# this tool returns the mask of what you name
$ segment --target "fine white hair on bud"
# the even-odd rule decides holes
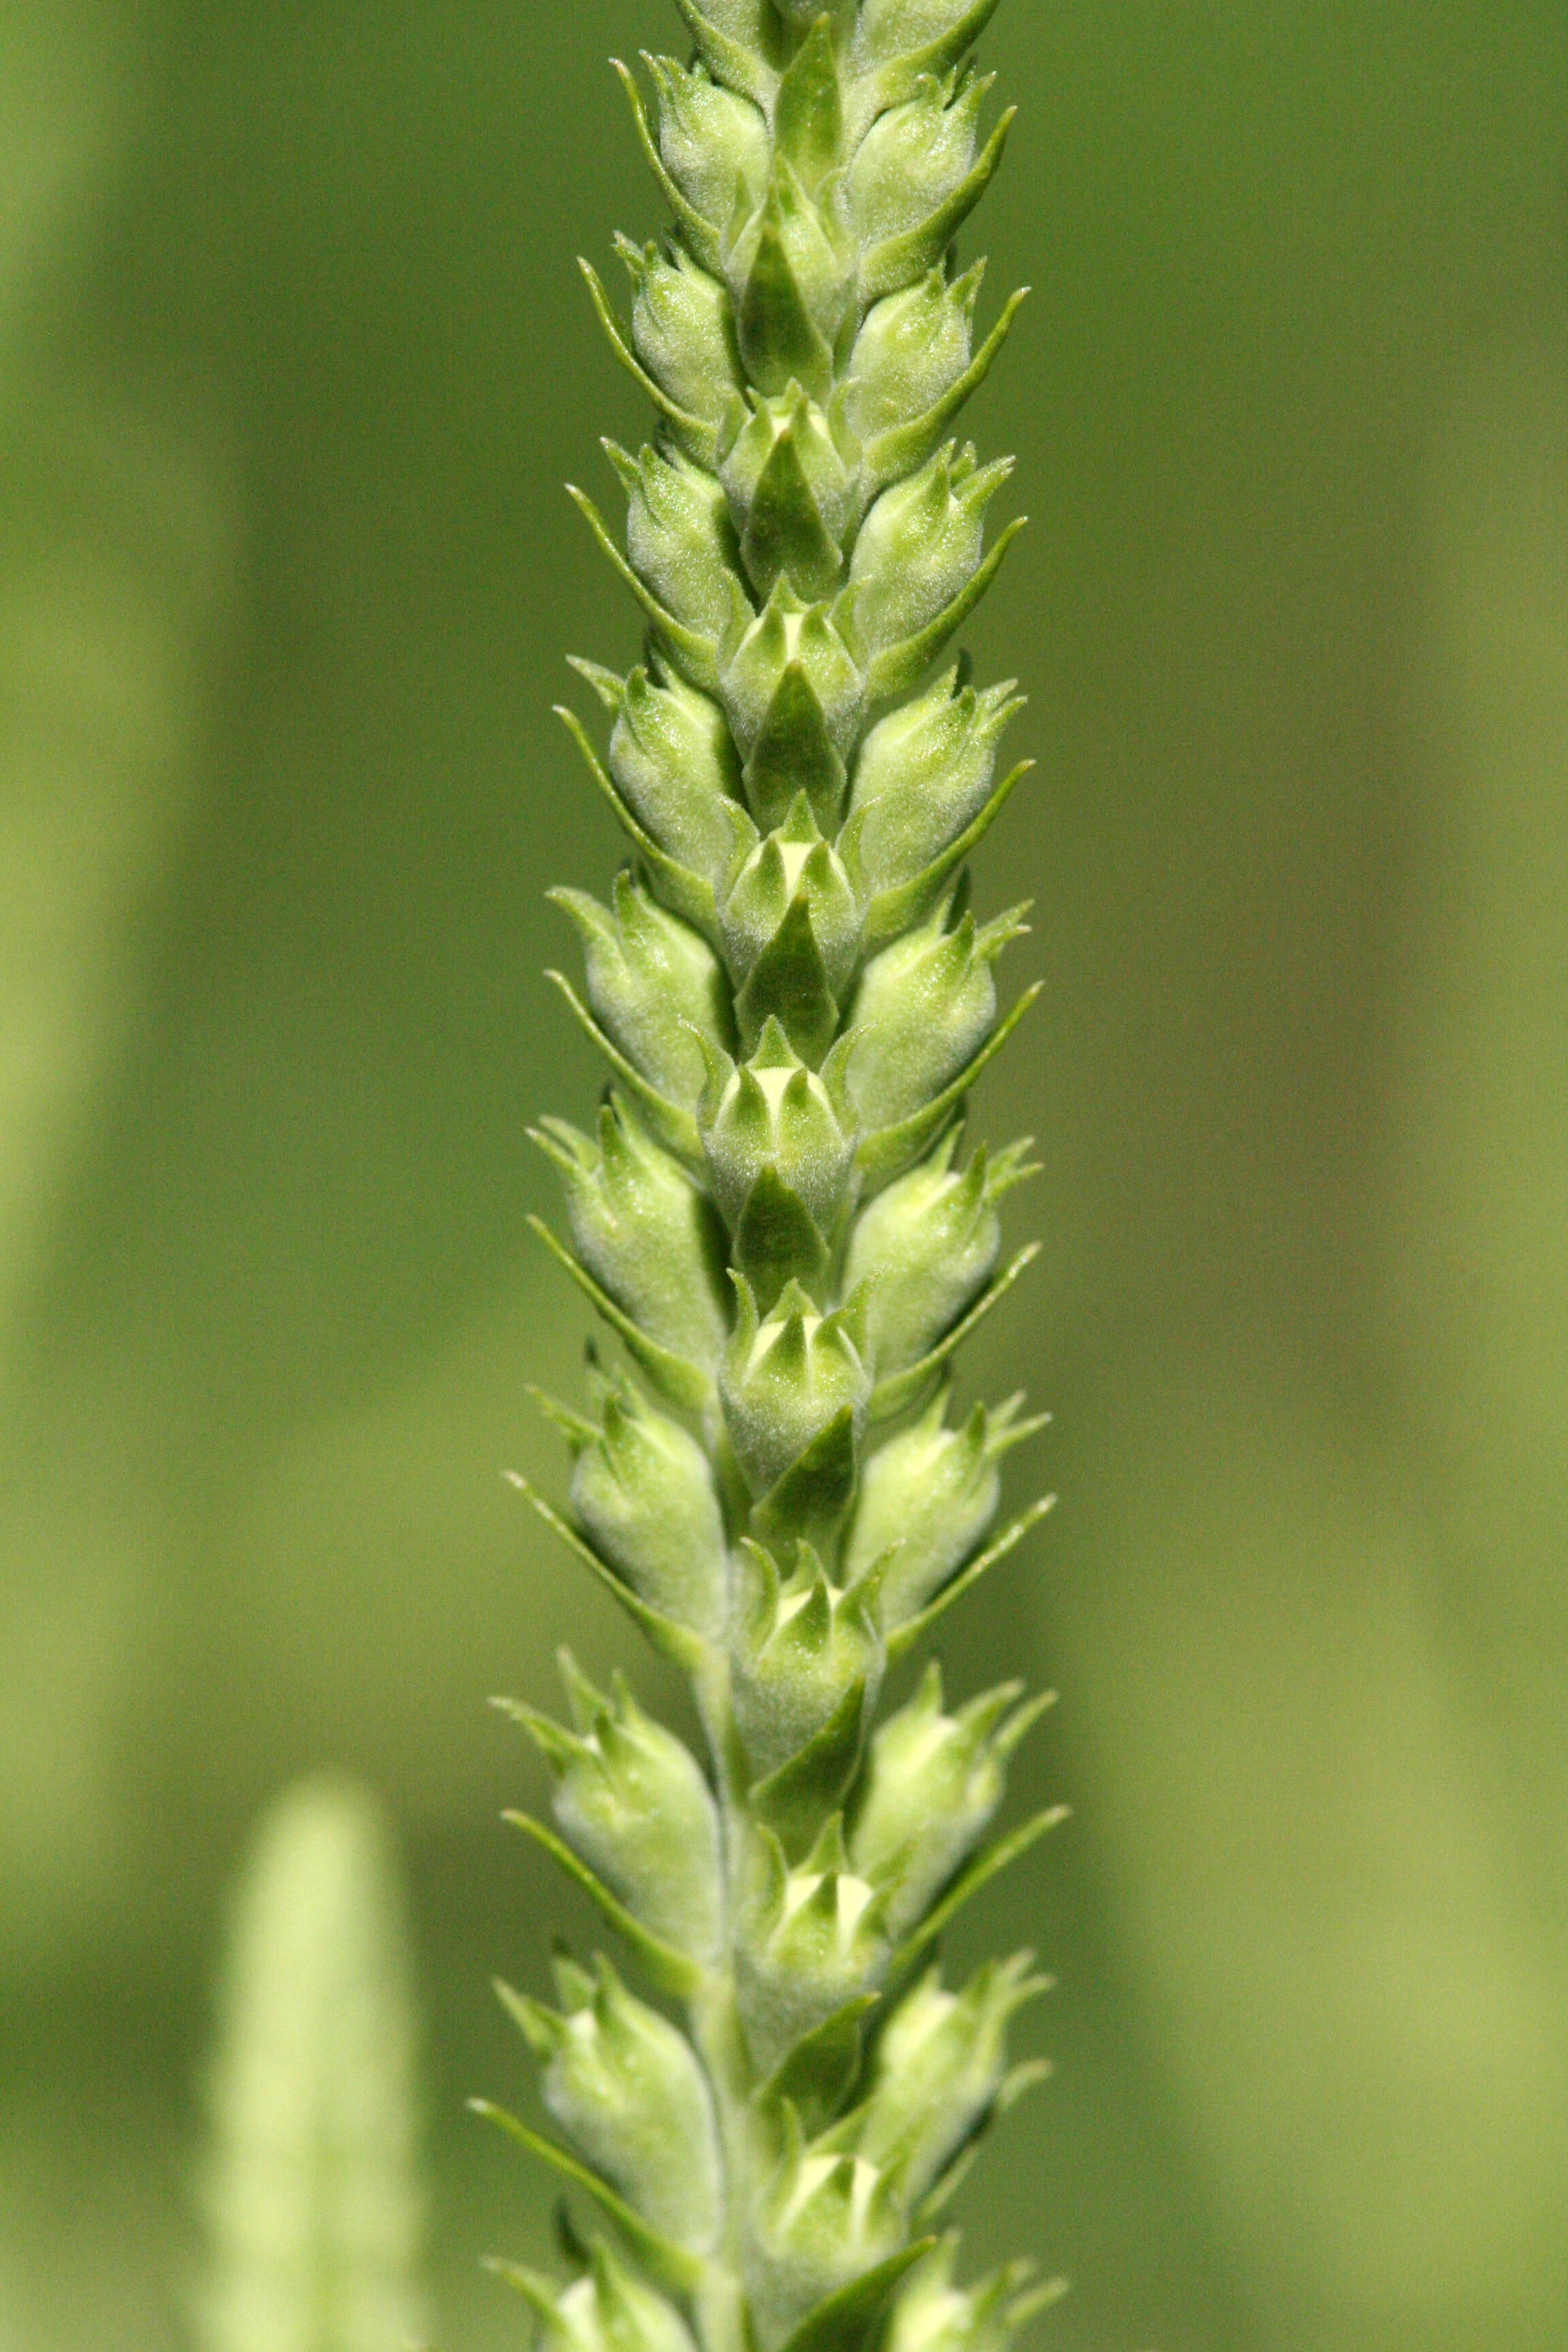
[[[567,1871],[648,1978],[654,2006],[608,1966],[557,1959],[554,1998],[503,1990],[567,2147],[500,2116],[583,2209],[563,2223],[566,2279],[500,2263],[552,2352],[994,2352],[1043,2299],[1018,2264],[964,2288],[929,2228],[992,2120],[1042,2069],[1007,2060],[1009,2024],[1043,1985],[1027,1955],[984,1966],[958,1990],[920,1967],[950,1916],[1055,1815],[999,1835],[1010,1756],[1039,1709],[1016,1683],[948,1705],[937,1670],[879,1719],[888,1669],[1033,1520],[995,1532],[1005,1456],[1040,1427],[1016,1399],[952,1414],[952,1355],[1034,1254],[1003,1257],[1005,1196],[1031,1169],[1027,1146],[964,1141],[968,1093],[1033,999],[999,994],[998,964],[1026,910],[975,913],[968,863],[1028,764],[998,774],[1000,739],[1023,705],[1011,682],[972,685],[966,655],[949,653],[1021,525],[991,520],[1012,469],[963,438],[960,418],[1002,349],[1021,295],[982,315],[983,262],[957,260],[957,238],[1001,161],[1008,123],[973,53],[998,0],[674,0],[684,54],[616,67],[665,214],[662,236],[616,240],[629,315],[584,261],[591,304],[655,418],[646,446],[603,446],[626,501],[623,530],[572,493],[647,627],[645,656],[626,676],[576,659],[602,719],[561,713],[630,848],[606,901],[572,886],[551,893],[580,937],[583,979],[552,975],[610,1073],[595,1126],[543,1116],[532,1133],[563,1180],[568,1241],[539,1228],[637,1371],[589,1363],[586,1408],[540,1399],[572,1458],[565,1509],[531,1501],[692,1687],[695,1747],[563,1655],[566,1720],[508,1701],[544,1758],[552,1823],[512,1816]]]

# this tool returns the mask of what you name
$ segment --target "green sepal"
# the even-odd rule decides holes
[[[869,2088],[861,2103],[823,2137],[822,2147],[849,2149],[877,2165],[898,2164],[904,2195],[925,2215],[933,2213],[956,2184],[955,2175],[991,2114],[1012,2103],[1027,2084],[1006,2063],[1006,2029],[1016,2012],[1050,1988],[1051,1979],[1032,1973],[1034,1955],[1025,1950],[1006,1961],[984,1963],[958,1995],[943,1990],[934,1968],[899,2001],[879,2028],[871,2055]],[[1032,2066],[1027,2080],[1040,2078]]]
[[[964,181],[974,162],[981,110],[995,79],[969,66],[942,76],[923,76],[908,98],[881,113],[858,145],[845,178],[844,207],[861,247],[873,255],[890,240],[934,217]],[[919,273],[913,269],[900,277],[900,283]],[[925,257],[921,267],[930,267],[935,253]]]
[[[608,1381],[590,1363],[589,1386],[600,1419],[586,1423],[531,1391],[545,1413],[562,1429],[574,1454],[571,1507],[586,1538],[647,1604],[711,1641],[721,1633],[726,1604],[726,1553],[721,1510],[707,1454],[684,1427],[651,1408],[628,1380]]]
[[[689,1166],[700,1163],[700,1140],[691,1115],[659,1091],[626,1055],[577,995],[570,981],[555,968],[547,968],[542,977],[562,995],[579,1027],[621,1080],[661,1146],[679,1160]],[[556,1130],[565,1123],[551,1122]]]
[[[944,1426],[948,1392],[940,1392],[919,1420],[884,1444],[865,1465],[854,1518],[845,1541],[842,1573],[847,1583],[881,1569],[881,1620],[889,1635],[918,1615],[972,1559],[994,1520],[1000,1496],[999,1463],[1009,1450],[1044,1426],[1043,1420],[1018,1421],[1023,1398],[1016,1394],[995,1411],[977,1402],[960,1431]]]
[[[785,440],[793,446],[793,460],[820,525],[833,546],[836,574],[842,543],[863,510],[858,484],[858,445],[846,420],[843,389],[836,391],[826,411],[812,401],[799,383],[792,379],[779,397],[769,400],[752,391],[745,401],[732,394],[727,398],[717,437],[718,469],[737,530],[744,535],[771,461]],[[781,493],[775,485],[769,496],[776,503]]]
[[[1000,163],[1016,108],[1006,109],[973,167],[925,220],[875,245],[861,259],[859,285],[861,299],[866,304],[904,287],[933,266],[946,250],[965,218],[979,201]]]
[[[973,820],[925,869],[902,885],[873,897],[867,908],[864,936],[868,952],[874,952],[923,919],[943,885],[984,837],[1019,782],[1037,765],[1032,759],[1019,761],[996,787]]]
[[[773,68],[780,68],[788,56],[790,45],[788,35],[779,21],[779,14],[788,12],[789,0],[783,12],[779,12],[778,0],[702,0],[704,13],[718,28]],[[821,5],[823,0],[809,0],[805,13]],[[800,14],[800,0],[795,0],[795,13]]]
[[[655,1341],[615,1302],[541,1218],[531,1213],[526,1222],[620,1339],[668,1401],[698,1414],[711,1407],[716,1391],[710,1373]]]
[[[595,781],[626,835],[644,857],[663,901],[670,909],[710,938],[717,932],[712,881],[668,855],[648,831],[602,764],[580,719],[568,707],[558,705],[553,709],[576,744]],[[647,674],[637,670],[626,682],[626,712],[631,711],[634,680]],[[620,734],[621,719],[617,719],[616,735]]]
[[[611,1697],[595,1690],[563,1648],[558,1659],[575,1727],[570,1731],[531,1706],[501,1703],[528,1731],[550,1769],[554,1819],[570,1846],[656,1942],[703,1967],[716,1959],[722,1943],[723,1908],[720,1823],[712,1790],[694,1756],[675,1735],[637,1707],[621,1675],[615,1676]]]
[[[700,55],[721,82],[727,84],[763,110],[771,106],[779,79],[753,49],[727,34],[696,5],[696,0],[673,0]]]
[[[818,1066],[837,1036],[840,1013],[815,934],[809,900],[804,891],[795,894],[776,933],[756,959],[734,1004],[743,1045],[753,1050],[770,1017],[778,1020],[793,1048],[810,1067]]]
[[[752,1824],[748,1863],[751,1883],[743,1887],[736,1949],[737,1996],[742,2028],[754,2066],[764,2075],[775,2070],[797,2043],[855,2000],[875,1990],[886,1977],[890,1948],[885,1920],[887,1895],[854,1875],[845,1854],[841,1820],[832,1815],[805,1859],[792,1871],[778,1838],[763,1824]]]
[[[848,579],[855,596],[855,623],[861,641],[874,656],[890,646],[914,641],[960,597],[982,562],[984,509],[1013,470],[1011,458],[979,467],[973,446],[947,443],[917,473],[883,491],[868,515],[856,545]]]
[[[675,2308],[638,2277],[613,2259],[603,2239],[595,2239],[591,2247],[582,2244],[574,2229],[569,2257],[579,2264],[578,2275],[564,2288],[543,2274],[498,2258],[487,2258],[484,2266],[525,2299],[541,2324],[545,2352],[696,2352],[689,2332]]]
[[[807,186],[814,186],[839,159],[844,131],[842,99],[831,17],[819,14],[780,80],[773,106],[773,136]]]
[[[692,207],[700,222],[700,235],[688,236],[692,251],[707,269],[721,268],[725,226],[740,210],[748,214],[761,199],[768,180],[770,152],[765,119],[754,103],[698,65],[688,68],[673,58],[642,52],[642,60],[658,93],[658,159],[655,169],[662,188],[677,188],[676,217],[686,231],[685,207]]]
[[[930,1157],[877,1195],[852,1228],[843,1277],[847,1288],[868,1285],[868,1339],[878,1379],[872,1414],[879,1413],[895,1379],[918,1366],[900,1401],[910,1400],[934,1368],[930,1352],[963,1327],[969,1310],[995,1268],[1002,1240],[997,1202],[1029,1169],[1026,1141],[994,1157],[982,1145],[962,1174],[951,1166],[960,1130],[954,1124]]]
[[[632,568],[656,599],[684,628],[715,647],[723,641],[737,611],[748,607],[740,576],[740,554],[724,495],[713,475],[672,446],[662,452],[646,445],[636,457],[607,438],[601,445],[627,497],[626,551]]]
[[[862,2273],[809,2312],[788,2336],[778,2352],[862,2352],[898,2284],[910,2269],[932,2250],[938,2241],[930,2236],[916,2240]]]
[[[752,2236],[744,2268],[749,2299],[763,2340],[773,2342],[894,2254],[908,2237],[908,2217],[896,2172],[805,2143],[798,2119],[787,2105],[782,2111],[782,2145],[771,2179],[754,2204]]]
[[[793,377],[817,395],[825,398],[831,386],[832,352],[812,320],[795,280],[778,223],[765,217],[754,248],[751,268],[738,296],[738,340],[746,371],[766,393],[780,394]]]
[[[855,263],[829,211],[809,196],[786,156],[775,147],[767,193],[758,212],[742,227],[726,254],[725,270],[736,308],[739,348],[749,382],[768,397],[781,394],[793,377],[825,405],[834,385],[832,348],[853,300]],[[819,191],[830,207],[831,190]]]
[[[864,1584],[847,1592],[833,1587],[812,1544],[797,1538],[793,1573],[782,1583],[773,1556],[760,1543],[743,1538],[736,1549],[736,1635],[731,1650],[732,1714],[749,1770],[760,1787],[802,1758],[822,1732],[832,1727],[827,1750],[802,1768],[808,1778],[828,1754],[837,1755],[847,1740],[858,1747],[860,1723],[876,1698],[883,1670],[883,1649],[876,1617],[877,1592]],[[822,1826],[819,1813],[804,1843],[809,1844]],[[850,1693],[857,1698],[852,1717],[845,1707]],[[854,1754],[845,1761],[846,1773],[854,1770]],[[781,1782],[781,1801],[790,1786]]]
[[[1005,947],[1026,932],[1025,907],[1015,908],[982,928],[964,907],[962,878],[959,887],[939,905],[926,923],[897,940],[867,966],[850,1008],[846,1081],[858,1117],[867,1129],[882,1129],[929,1112],[994,1025],[996,1002],[994,965]]]
[[[820,701],[802,664],[793,661],[784,667],[765,712],[742,776],[748,803],[759,826],[770,832],[784,821],[800,793],[805,793],[817,824],[826,835],[837,830],[841,816],[847,778],[846,764],[832,739]]]
[[[990,799],[998,742],[1011,720],[1026,705],[1011,679],[977,692],[963,675],[967,664],[956,662],[916,698],[886,715],[868,731],[856,761],[848,827],[863,889],[872,898],[891,893],[923,877],[965,830]]]
[[[590,1976],[569,1962],[558,1961],[555,1970],[562,2010],[554,2011],[497,1982],[497,1994],[542,2063],[542,2094],[552,2116],[591,2163],[662,2237],[696,2253],[712,2251],[722,2228],[724,2199],[717,2124],[709,2081],[687,2037],[662,2014],[630,1994],[602,1954]]]
[[[825,1241],[801,1199],[784,1183],[774,1167],[764,1166],[746,1199],[733,1238],[735,1262],[752,1286],[761,1314],[767,1315],[788,1283],[795,1280],[810,1292],[826,1269],[828,1254]]]
[[[720,1394],[731,1441],[755,1493],[767,1494],[846,1410],[857,1440],[863,1430],[871,1381],[857,1342],[858,1317],[847,1307],[824,1317],[796,1285],[787,1287],[766,1318],[760,1318],[745,1278],[731,1269],[738,1302],[736,1323],[720,1369]]]
[[[865,449],[884,434],[909,430],[911,419],[924,418],[961,383],[973,364],[974,313],[984,273],[984,259],[950,283],[942,266],[871,306],[859,328],[838,399],[842,415]]]
[[[512,2115],[486,2099],[469,2099],[469,2110],[495,2125],[511,2139],[590,2198],[621,2234],[633,2254],[651,2276],[676,2294],[688,2295],[697,2287],[702,2273],[701,2262],[653,2230],[606,2182],[564,2150],[531,2130]]]
[[[688,1673],[700,1673],[710,1664],[709,1647],[700,1635],[645,1602],[520,1473],[507,1472],[504,1476],[622,1607],[656,1650]]]
[[[718,912],[721,943],[731,974],[738,983],[746,981],[795,913],[795,901],[803,902],[812,938],[811,959],[821,965],[819,988],[835,1001],[851,986],[861,961],[862,915],[854,883],[837,849],[824,838],[805,792],[798,791],[783,823],[760,842],[749,823],[736,823],[736,853],[721,888]],[[754,1045],[769,1018],[763,1006],[750,1040]],[[803,1058],[820,1064],[827,1049],[826,1043],[812,1055],[797,1048]]]
[[[855,656],[824,603],[806,606],[782,576],[763,609],[749,625],[726,659],[721,684],[722,698],[741,751],[749,759],[763,732],[788,670],[797,665],[811,688],[829,741],[841,758],[847,758],[858,740],[865,708],[866,681]]]
[[[707,1373],[715,1367],[727,1336],[722,1228],[707,1194],[639,1126],[613,1090],[599,1109],[597,1148],[565,1121],[551,1119],[528,1132],[561,1172],[576,1257],[653,1347]]]
[[[958,2236],[950,2232],[910,2281],[895,2304],[883,2340],[887,2352],[1003,2352],[1011,2336],[1031,2317],[1066,2293],[1066,2282],[1058,2279],[1032,2285],[1036,2266],[1026,2258],[1003,2265],[967,2291],[952,2285],[952,2271]]]
[[[718,426],[729,402],[737,396],[742,382],[729,295],[721,278],[702,268],[677,237],[664,247],[651,240],[640,246],[617,234],[615,247],[634,289],[630,331],[635,356],[659,387],[664,399],[655,404],[668,417],[664,403],[671,402],[680,414],[670,421],[690,454],[714,472]]]
[[[901,20],[911,0],[862,0],[856,41],[857,63],[863,59],[877,68],[875,102],[880,109],[898,103],[922,75],[944,71],[973,45],[996,11],[1000,0],[950,0],[951,22],[937,35],[924,30],[935,12],[928,0],[916,0],[920,32],[910,45],[910,28]]]
[[[976,1845],[1005,1794],[1005,1765],[1016,1746],[1050,1701],[1049,1695],[1019,1704],[1023,1685],[1013,1681],[984,1694],[951,1717],[943,1712],[941,1671],[932,1661],[910,1701],[881,1725],[871,1743],[866,1772],[858,1788],[848,1834],[848,1850],[855,1871],[873,1885],[893,1888],[887,1913],[890,1930],[897,1935],[911,1927]]]
[[[608,1927],[626,1942],[659,1990],[681,1998],[689,1997],[700,1986],[701,1970],[688,1958],[649,1933],[561,1838],[530,1815],[510,1809],[502,1812],[502,1821],[524,1833],[554,1861],[591,1901]],[[496,1703],[512,1711],[517,1703],[502,1701]],[[516,1707],[517,1720],[526,1720],[521,1707]]]
[[[715,1053],[708,1086],[698,1111],[710,1181],[721,1212],[736,1231],[752,1191],[765,1168],[772,1166],[784,1187],[799,1198],[818,1230],[830,1244],[851,1192],[856,1145],[853,1129],[847,1134],[825,1081],[794,1055],[776,1023],[766,1027],[752,1060],[739,1066]]]
[[[691,1112],[701,1089],[705,1066],[689,1031],[704,1032],[716,1045],[726,1046],[733,1040],[731,1006],[719,961],[701,934],[661,908],[625,868],[613,885],[613,912],[584,891],[557,887],[545,895],[572,919],[584,947],[590,1008],[662,1099]]]

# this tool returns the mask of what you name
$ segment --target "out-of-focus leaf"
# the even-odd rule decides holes
[[[419,2155],[411,1967],[397,1879],[381,1811],[356,1784],[322,1780],[295,1785],[265,1821],[236,1904],[220,2008],[220,2037],[209,2087],[212,2138],[203,2179],[209,2254],[195,2305],[199,2337],[207,2352],[402,2352],[421,2335],[426,2308],[418,2271],[425,2202]]]

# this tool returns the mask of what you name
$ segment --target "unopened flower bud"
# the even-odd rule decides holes
[[[991,792],[998,739],[1022,704],[1010,682],[978,692],[967,685],[958,689],[958,670],[950,668],[928,691],[879,721],[866,738],[855,765],[850,810],[857,860],[868,894],[892,889],[916,879],[980,813]]]
[[[961,68],[940,81],[935,75],[922,75],[911,98],[882,113],[861,143],[848,173],[846,200],[858,234],[868,243],[891,236],[924,219],[961,184],[974,160],[981,108],[994,78]]]
[[[671,1948],[704,1961],[719,1948],[722,1914],[718,1816],[707,1781],[690,1753],[678,1738],[639,1709],[622,1683],[609,1698],[595,1691],[564,1652],[562,1663],[578,1726],[568,1732],[531,1707],[521,1712],[551,1771],[552,1807],[565,1840],[640,1923]]]
[[[911,478],[885,491],[868,514],[857,541],[850,571],[856,628],[864,646],[875,650],[914,636],[955,598],[979,567],[983,551],[983,520],[985,509],[1012,470],[1011,459],[979,467],[973,445],[956,453],[950,443]]]
[[[1047,1979],[1030,1974],[1033,1956],[1026,1951],[1005,1963],[989,1962],[979,1970],[959,1996],[944,1990],[934,1969],[902,2000],[878,2037],[875,2072],[855,2144],[859,2153],[879,2165],[898,2164],[909,2199],[918,2202],[968,2139],[999,2094],[1006,2078],[1006,2026],[1016,2011],[1048,1986]]]
[[[960,1430],[944,1426],[945,1393],[938,1396],[921,1418],[871,1455],[863,1471],[854,1517],[845,1541],[842,1574],[851,1583],[883,1560],[881,1621],[889,1633],[919,1614],[979,1547],[995,1517],[1000,1496],[999,1462],[1005,1453],[1042,1424],[1017,1420],[1023,1399],[1016,1397],[995,1411],[977,1404]]]
[[[548,895],[572,917],[584,945],[590,1004],[608,1034],[658,1091],[683,1108],[693,1108],[703,1084],[704,1064],[693,1030],[721,1046],[730,1032],[731,1012],[721,968],[708,943],[687,924],[669,913],[623,869],[615,885],[613,913],[585,893],[560,887]]]
[[[892,1889],[887,1915],[894,1931],[918,1922],[934,1896],[980,1840],[1005,1794],[1006,1759],[1041,1709],[1042,1700],[1017,1706],[1023,1685],[1008,1683],[972,1702],[953,1717],[943,1713],[940,1671],[933,1661],[914,1697],[876,1732],[851,1830],[848,1847],[855,1868],[871,1882]]]
[[[646,446],[637,459],[607,441],[605,449],[628,497],[627,552],[634,570],[668,611],[685,625],[716,643],[725,635],[736,608],[738,552],[722,491],[711,476],[676,450],[664,455]]]
[[[763,609],[746,631],[729,661],[721,682],[726,709],[742,752],[749,755],[763,733],[777,698],[789,691],[790,672],[796,670],[820,709],[827,740],[840,759],[847,759],[854,747],[864,714],[866,686],[860,669],[824,604],[806,605],[782,575]]]
[[[847,1415],[857,1444],[863,1428],[872,1382],[858,1343],[858,1317],[847,1308],[825,1317],[793,1283],[765,1320],[759,1322],[747,1288],[743,1286],[735,1329],[724,1357],[720,1387],[727,1427],[737,1456],[757,1493],[766,1493],[831,1424]]]
[[[659,1345],[698,1367],[711,1367],[724,1343],[725,1321],[721,1292],[722,1247],[709,1202],[673,1160],[651,1141],[619,1098],[613,1096],[601,1110],[596,1147],[566,1121],[546,1120],[533,1134],[563,1176],[573,1237],[582,1263],[615,1301]]]
[[[723,1524],[710,1467],[704,1451],[682,1426],[647,1405],[628,1381],[611,1383],[600,1378],[595,1382],[601,1423],[589,1437],[573,1434],[576,1455],[570,1494],[574,1515],[595,1549],[640,1597],[665,1616],[710,1636],[717,1636],[723,1621],[727,1577]]]
[[[972,355],[973,320],[984,266],[979,264],[952,284],[940,266],[930,270],[914,284],[873,304],[859,330],[843,396],[847,418],[863,444],[880,432],[906,425],[931,410],[969,366]]]
[[[768,180],[770,148],[766,121],[755,105],[713,80],[701,65],[687,69],[668,58],[649,60],[659,98],[659,145],[667,169],[696,210],[721,230],[726,227],[742,198],[757,203]]]
[[[715,425],[728,398],[738,393],[742,382],[729,294],[722,283],[709,275],[675,242],[667,251],[652,241],[641,247],[620,236],[616,245],[635,288],[631,323],[634,346],[644,364],[679,408]]]
[[[599,2170],[668,2238],[700,2252],[711,2248],[722,2225],[723,2192],[717,2134],[708,2082],[688,2041],[668,2021],[630,1995],[602,1956],[592,1978],[565,1960],[556,1965],[561,2012],[513,1993],[507,2001],[544,2064],[542,2086],[548,2107]]]
[[[732,834],[724,808],[741,797],[740,766],[722,710],[672,669],[659,681],[640,667],[633,670],[615,699],[617,716],[606,755],[610,772],[634,814],[665,851],[690,870],[710,880],[731,854]],[[614,693],[614,680],[600,690]]]
[[[896,1125],[919,1110],[961,1072],[992,1031],[997,1007],[993,966],[1004,948],[1025,929],[1021,908],[980,929],[967,912],[949,929],[954,902],[950,898],[923,926],[891,945],[868,965],[851,1008],[847,1087],[863,1128]]]

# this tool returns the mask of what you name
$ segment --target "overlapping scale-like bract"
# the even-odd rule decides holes
[[[997,967],[1023,913],[973,914],[965,864],[1023,771],[997,776],[997,747],[1019,698],[937,666],[1020,527],[989,523],[1011,461],[984,462],[954,423],[993,363],[1020,297],[979,331],[980,264],[958,270],[953,240],[997,167],[1007,131],[973,53],[996,0],[676,0],[689,50],[617,68],[671,226],[660,241],[616,241],[631,289],[629,320],[584,264],[595,308],[657,415],[647,447],[605,447],[626,505],[623,528],[573,493],[648,625],[645,660],[626,677],[576,663],[610,719],[606,742],[563,712],[632,850],[608,901],[556,891],[585,951],[582,985],[553,975],[612,1076],[594,1135],[549,1118],[535,1137],[563,1176],[570,1243],[545,1236],[630,1354],[642,1381],[591,1368],[587,1414],[544,1401],[573,1455],[568,1517],[535,1505],[693,1685],[708,1759],[563,1659],[571,1725],[517,1706],[549,1764],[555,1827],[529,1822],[685,2017],[679,2028],[608,1970],[558,1964],[559,2009],[505,1996],[543,2063],[546,2103],[577,2152],[510,2125],[607,2222],[564,2286],[502,2264],[561,2352],[862,2352],[877,2333],[898,2352],[993,2352],[1035,2305],[1016,2269],[962,2290],[929,2227],[985,2122],[1038,2070],[1006,2066],[1007,2021],[1041,1985],[1023,1954],[952,1992],[914,1968],[954,1908],[1047,1822],[994,1837],[1009,1754],[1037,1711],[1012,1684],[947,1710],[936,1670],[878,1727],[886,1670],[1028,1522],[994,1538],[1002,1455],[1036,1427],[1009,1404],[950,1419],[949,1360],[1030,1255],[1004,1265],[998,1202],[1029,1169],[1026,1145],[959,1150],[966,1094],[1031,997],[1002,1010]]]

